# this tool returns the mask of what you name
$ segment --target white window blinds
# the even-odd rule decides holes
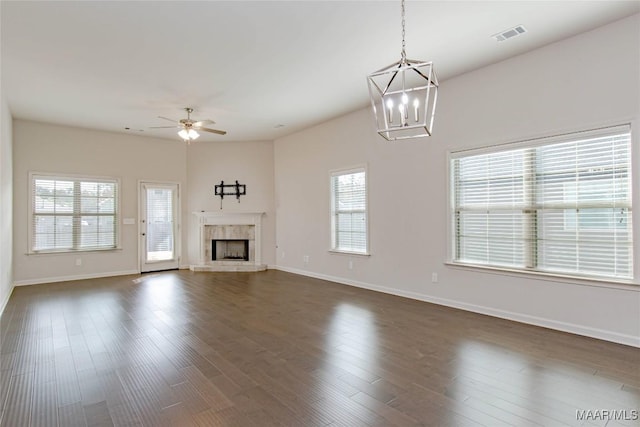
[[[364,167],[354,170],[335,172],[331,174],[331,185],[332,207],[331,217],[332,223],[332,249],[338,251],[360,253],[364,254],[368,252],[366,182],[366,173]]]
[[[453,154],[451,162],[453,200],[452,219],[454,234],[454,261],[458,262],[566,274],[631,279],[633,275],[631,200],[631,134],[627,126],[542,140],[507,148]]]
[[[31,225],[31,252],[74,251],[117,248],[118,200],[118,183],[114,180],[92,179],[31,175],[32,196]]]

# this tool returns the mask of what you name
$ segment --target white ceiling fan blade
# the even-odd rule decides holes
[[[215,124],[215,122],[211,120],[207,119],[205,120],[201,120],[193,123],[192,127],[197,127],[199,128],[207,124]]]
[[[227,132],[225,131],[213,129],[201,127],[202,128],[198,128],[199,131],[204,131],[221,135],[225,135]]]
[[[177,121],[166,117],[160,116],[158,116],[158,118],[170,121],[176,123],[180,123]]]
[[[181,128],[184,126],[153,126],[148,128],[152,129],[157,128],[157,129],[164,128]]]

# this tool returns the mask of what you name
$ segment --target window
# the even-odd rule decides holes
[[[633,255],[631,203],[631,137],[629,127],[625,126],[544,139],[521,144],[455,153],[451,157],[453,262],[570,275],[633,279]]]
[[[111,179],[103,179],[51,176],[31,174],[31,253],[113,249],[117,247],[118,203],[118,181]]]
[[[366,174],[365,167],[343,171],[338,171],[331,173],[331,211],[332,233],[332,251],[362,254],[368,254],[368,231]]]

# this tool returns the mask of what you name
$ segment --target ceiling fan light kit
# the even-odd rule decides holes
[[[183,129],[178,132],[179,136],[186,142],[197,139],[200,135],[194,130],[192,129],[186,130],[188,129]]]
[[[367,78],[371,100],[377,131],[386,140],[391,141],[423,137],[432,135],[439,83],[432,62],[407,59],[405,49],[405,0],[401,0],[402,22],[402,44],[401,59],[397,62],[372,73]]]

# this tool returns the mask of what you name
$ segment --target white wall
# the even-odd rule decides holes
[[[262,263],[267,264],[274,264],[275,256],[275,227],[273,141],[199,143],[197,141],[188,148],[188,185],[189,189],[188,202],[189,219],[192,227],[194,218],[191,212],[210,211],[233,212],[264,212],[262,227]],[[234,196],[225,196],[222,202],[222,210],[220,210],[220,197],[214,195],[214,187],[222,181],[229,184],[235,183],[236,179],[241,184],[246,184],[246,196],[241,196],[239,204]],[[199,242],[190,241],[190,258],[197,261]]]
[[[13,289],[13,277],[12,262],[13,258],[12,245],[13,240],[12,223],[13,192],[12,187],[12,117],[4,97],[1,98],[0,115],[0,314],[2,313],[11,293]]]
[[[277,264],[282,269],[360,286],[624,343],[640,346],[640,292],[638,287],[510,275],[447,266],[448,225],[446,171],[447,151],[513,141],[634,121],[634,183],[640,175],[638,156],[640,101],[640,45],[638,33],[640,14],[618,22],[446,81],[441,85],[434,137],[417,141],[388,143],[375,134],[372,115],[368,108],[274,141],[277,227]],[[329,187],[328,170],[368,163],[371,257],[330,254]],[[636,282],[640,284],[640,226],[636,226],[635,240]],[[431,284],[432,271],[438,273],[439,283]],[[637,190],[633,202],[637,208],[640,204]],[[640,216],[636,208],[634,222],[640,225]],[[354,261],[353,270],[348,269],[348,260]],[[303,262],[303,255],[309,255],[308,265]]]
[[[115,177],[121,179],[121,214],[123,218],[138,218],[138,181],[147,180],[180,183],[183,201],[186,194],[186,167],[187,147],[181,140],[174,141],[62,126],[15,119],[13,128],[14,144],[13,184],[14,192],[14,220],[13,224],[14,246],[14,279],[16,284],[24,284],[138,272],[138,225],[121,225],[121,250],[97,252],[27,255],[28,245],[28,220],[29,172],[48,172],[52,173]],[[182,247],[187,248],[187,235],[183,232]],[[182,202],[182,218],[186,217],[186,203]],[[76,258],[82,258],[82,266],[76,266]]]

